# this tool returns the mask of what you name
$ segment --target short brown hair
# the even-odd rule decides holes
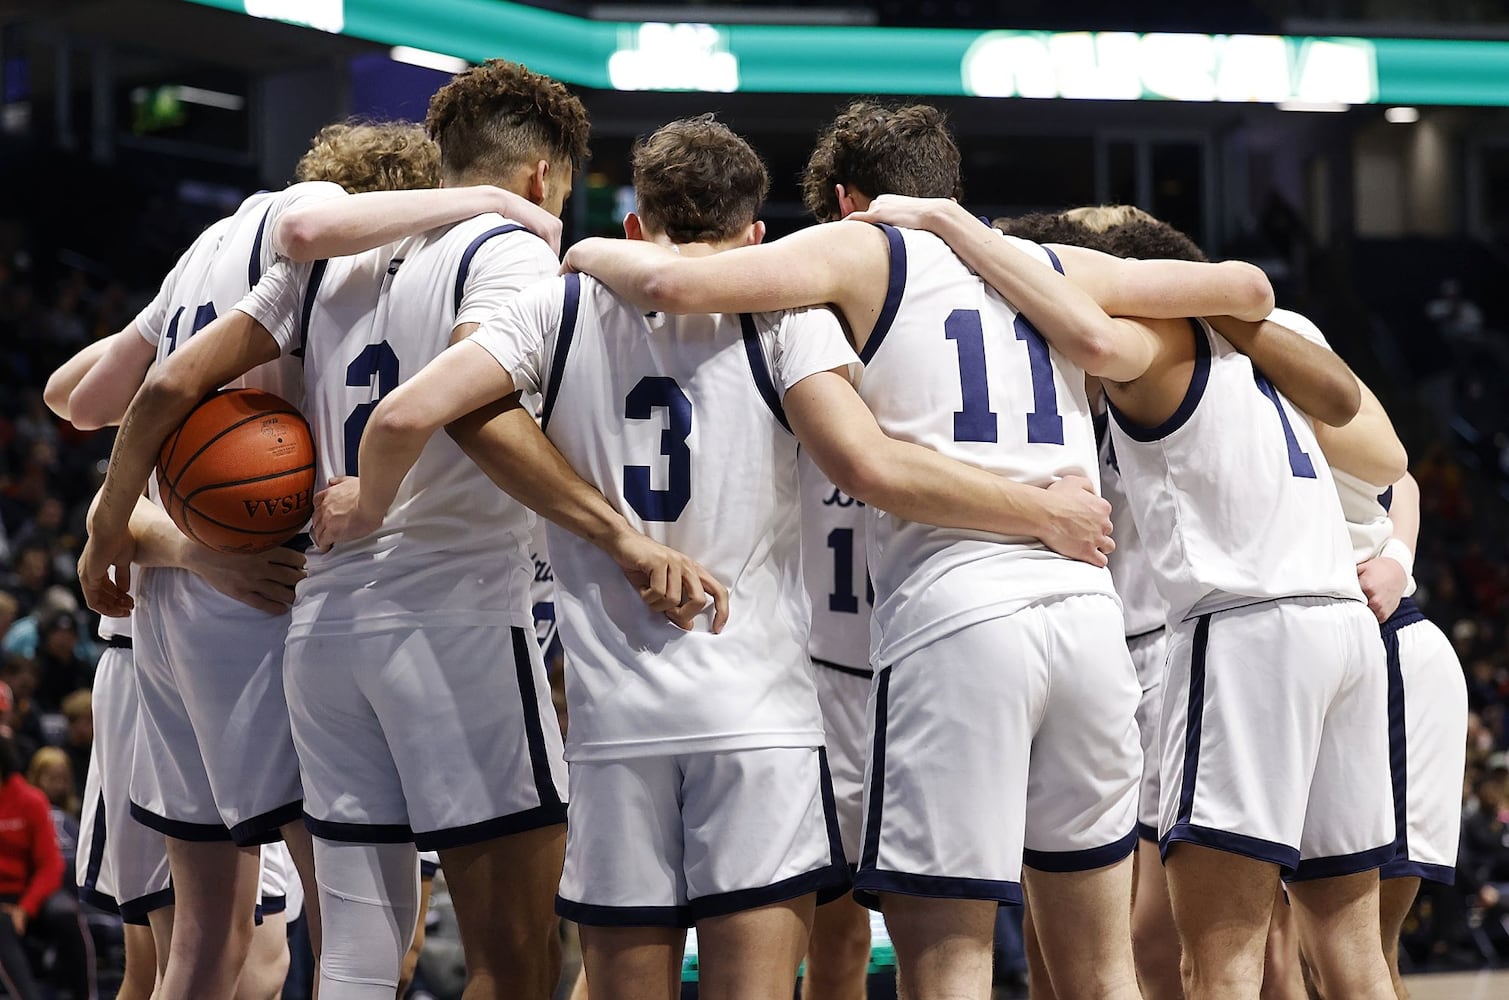
[[[1085,247],[1123,258],[1152,259],[1171,259],[1204,262],[1209,259],[1192,239],[1174,227],[1133,206],[1090,206],[1053,214],[1036,213],[1022,217],[997,219],[992,223],[994,227],[1008,234],[1041,243],[1057,243]]]
[[[328,181],[338,184],[350,193],[435,188],[439,183],[440,152],[420,125],[408,122],[366,122],[352,121],[326,125],[312,140],[310,148],[299,161],[294,174],[298,181]]]
[[[555,80],[516,63],[495,59],[460,72],[431,98],[425,123],[429,136],[439,145],[443,175],[452,182],[482,174],[499,177],[543,158],[553,163],[568,163],[573,170],[588,154],[589,117],[581,101]]]
[[[870,101],[857,101],[849,105],[819,137],[801,179],[805,206],[820,222],[834,221],[841,216],[834,185],[843,184],[873,198],[887,193],[918,197],[961,198],[960,152],[950,132],[945,112],[925,104],[892,107]]]
[[[768,190],[769,178],[764,162],[747,142],[710,114],[673,122],[637,142],[630,156],[638,213],[649,228],[666,234],[674,243],[717,242],[730,238],[757,219]]]

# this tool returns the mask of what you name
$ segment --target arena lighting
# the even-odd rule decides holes
[[[1352,105],[1342,102],[1311,101],[1280,101],[1275,104],[1279,111],[1294,112],[1337,113],[1346,112]]]
[[[244,97],[223,92],[188,86],[178,86],[172,88],[177,99],[182,102],[234,111],[242,110],[246,103]]]
[[[462,58],[408,46],[400,45],[392,48],[389,54],[392,60],[399,62],[452,74],[459,73],[470,65],[467,60]]]
[[[282,20],[383,43],[421,48],[478,62],[493,57],[511,58],[572,85],[603,89],[693,90],[789,93],[942,95],[1131,100],[1509,106],[1509,41],[1108,32],[991,31],[770,24],[660,24],[596,20],[498,0],[184,0],[192,3]]]
[[[1386,122],[1397,124],[1412,124],[1418,122],[1420,118],[1419,108],[1408,106],[1397,106],[1386,109],[1384,115]]]

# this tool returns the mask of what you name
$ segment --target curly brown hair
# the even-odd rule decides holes
[[[296,166],[295,176],[298,181],[324,180],[338,184],[351,193],[434,188],[439,184],[440,157],[438,149],[418,124],[407,122],[369,122],[351,121],[328,125],[322,128]]]
[[[1090,206],[1059,213],[1036,213],[1018,217],[995,219],[992,225],[1003,232],[1039,243],[1057,243],[1094,249],[1121,258],[1152,259],[1171,259],[1204,262],[1209,259],[1196,243],[1180,230],[1132,206]]]
[[[666,234],[674,243],[719,242],[730,238],[756,220],[768,191],[769,179],[765,164],[749,144],[710,114],[672,122],[635,144],[631,157],[637,212],[648,228]]]
[[[542,159],[574,169],[588,156],[589,117],[581,101],[556,80],[513,62],[493,59],[459,73],[431,98],[425,123],[429,135],[440,146],[443,175],[450,184],[465,180],[492,181]]]
[[[961,198],[960,153],[950,132],[945,112],[926,104],[891,106],[863,99],[850,104],[819,137],[801,179],[804,205],[820,222],[834,221],[841,216],[834,185],[839,184],[873,198],[885,194],[921,197]]]

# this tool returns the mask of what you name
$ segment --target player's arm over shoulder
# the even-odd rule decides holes
[[[1178,260],[1127,260],[1082,247],[1052,245],[1066,275],[1110,315],[1173,319],[1194,316],[1230,316],[1249,321],[1262,320],[1275,306],[1271,284],[1260,267],[1238,260],[1213,263]]]

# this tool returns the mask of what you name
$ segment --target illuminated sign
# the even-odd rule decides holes
[[[495,56],[513,59],[570,84],[600,89],[916,95],[1266,103],[1297,107],[1341,107],[1365,103],[1509,106],[1509,42],[1444,39],[1351,38],[1111,32],[1051,32],[744,24],[724,25],[598,21],[500,0],[187,0],[194,3],[281,20],[473,63]]]
[[[1368,103],[1377,98],[1376,69],[1372,43],[1357,39],[1296,39],[1273,36],[1105,32],[1049,33],[999,31],[982,34],[965,53],[962,63],[963,91],[974,96],[1119,100],[1161,99],[1174,101]]]
[[[679,90],[731,92],[739,89],[738,60],[727,48],[726,38],[716,27],[705,24],[646,23],[623,31],[626,42],[608,58],[608,72],[613,88],[619,90]]]

